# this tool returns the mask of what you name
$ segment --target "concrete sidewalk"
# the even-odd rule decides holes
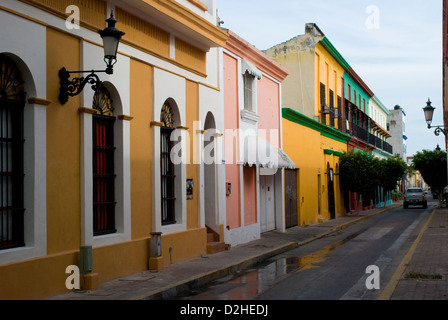
[[[46,300],[128,300],[151,299],[168,299],[176,297],[181,292],[190,291],[194,288],[254,265],[280,253],[290,250],[330,234],[357,222],[399,207],[401,204],[396,203],[385,208],[378,208],[339,218],[307,227],[296,227],[289,229],[284,233],[273,231],[262,234],[261,239],[242,245],[234,247],[227,251],[200,257],[166,266],[160,272],[146,271],[100,284],[98,290],[92,291],[75,291],[51,297]]]

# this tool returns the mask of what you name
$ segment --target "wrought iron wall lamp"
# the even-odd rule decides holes
[[[435,128],[435,135],[438,136],[442,133],[446,136],[448,135],[448,129],[445,129],[444,126],[431,126],[433,119],[434,112],[435,108],[431,105],[433,103],[428,98],[427,107],[423,108],[425,116],[425,120],[428,126],[428,129]]]
[[[117,29],[114,25],[118,22],[114,17],[113,10],[110,17],[106,21],[108,26],[103,30],[99,30],[99,33],[103,40],[104,52],[104,60],[106,64],[106,70],[75,71],[69,71],[64,67],[59,70],[60,86],[59,100],[63,105],[67,102],[69,98],[80,94],[86,85],[90,84],[92,89],[95,91],[101,86],[101,81],[97,73],[105,73],[109,75],[113,74],[113,66],[115,65],[119,42],[122,37],[125,33]],[[87,77],[79,77],[69,80],[71,74],[75,73],[77,74],[90,73]]]

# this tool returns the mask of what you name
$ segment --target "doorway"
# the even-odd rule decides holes
[[[290,228],[298,225],[298,221],[297,206],[297,176],[298,170],[285,169],[285,224],[286,228]]]
[[[333,170],[330,166],[328,162],[327,165],[327,173],[328,203],[328,208],[330,215],[330,219],[335,219],[336,218],[335,213],[335,205],[334,184],[334,174]]]
[[[274,175],[268,175],[264,176],[260,176],[260,226],[261,232],[266,232],[270,231],[275,230],[276,226],[275,221],[275,206],[274,195],[275,197],[274,188]]]

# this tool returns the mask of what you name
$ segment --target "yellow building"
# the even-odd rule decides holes
[[[292,205],[292,211],[297,210],[297,218],[293,217],[299,225],[307,225],[335,218],[346,213],[343,190],[339,186],[339,156],[347,150],[347,144],[351,137],[347,135],[344,116],[344,86],[343,77],[345,71],[349,66],[318,27],[314,24],[307,24],[304,34],[266,50],[266,54],[288,69],[290,74],[283,83],[282,97],[283,115],[283,129],[284,150],[296,164],[297,171],[286,173],[291,175],[286,184],[286,203],[296,203]],[[293,184],[297,184],[296,197],[287,191],[295,188]],[[291,210],[285,203],[287,217]],[[293,226],[294,222],[288,225]]]
[[[303,115],[292,109],[283,108],[283,137],[284,149],[296,166],[297,199],[298,225],[308,225],[334,218],[345,214],[344,201],[339,179],[339,156],[347,150],[347,143],[351,137]]]
[[[0,215],[0,299],[37,299],[68,291],[66,267],[79,266],[81,273],[81,288],[93,289],[100,283],[122,276],[198,256],[207,252],[207,230],[204,206],[204,188],[214,189],[219,200],[220,190],[207,185],[202,164],[186,161],[165,167],[168,136],[175,130],[181,136],[199,142],[206,119],[223,117],[219,110],[220,96],[218,68],[218,47],[224,47],[228,35],[217,27],[215,0],[138,0],[116,1],[88,0],[53,1],[47,0],[4,1],[0,5],[0,63],[3,82],[0,92],[1,126],[6,129],[2,131],[2,199]],[[103,29],[112,10],[118,22],[116,28],[124,32],[113,74],[98,73],[103,85],[95,91],[88,85],[64,104],[60,100],[60,79],[58,75],[63,66],[70,71],[104,69],[102,40],[97,31]],[[219,221],[214,220],[211,227],[220,230]],[[187,148],[186,139],[182,139],[179,146]],[[70,80],[81,75],[71,72]],[[191,147],[190,157],[194,157],[195,150]],[[216,185],[224,185],[224,181],[216,181]]]

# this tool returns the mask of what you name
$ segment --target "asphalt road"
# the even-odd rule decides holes
[[[251,299],[260,300],[375,300],[379,297],[416,238],[431,212],[436,204],[435,200],[429,199],[428,208],[414,207],[407,209],[399,208],[360,222],[342,230],[298,248],[274,257],[253,268],[219,280],[195,292],[191,296],[179,298],[185,300],[247,300]],[[374,266],[374,269],[366,270],[370,266]],[[375,283],[380,287],[372,288]],[[371,285],[367,288],[366,282]]]

